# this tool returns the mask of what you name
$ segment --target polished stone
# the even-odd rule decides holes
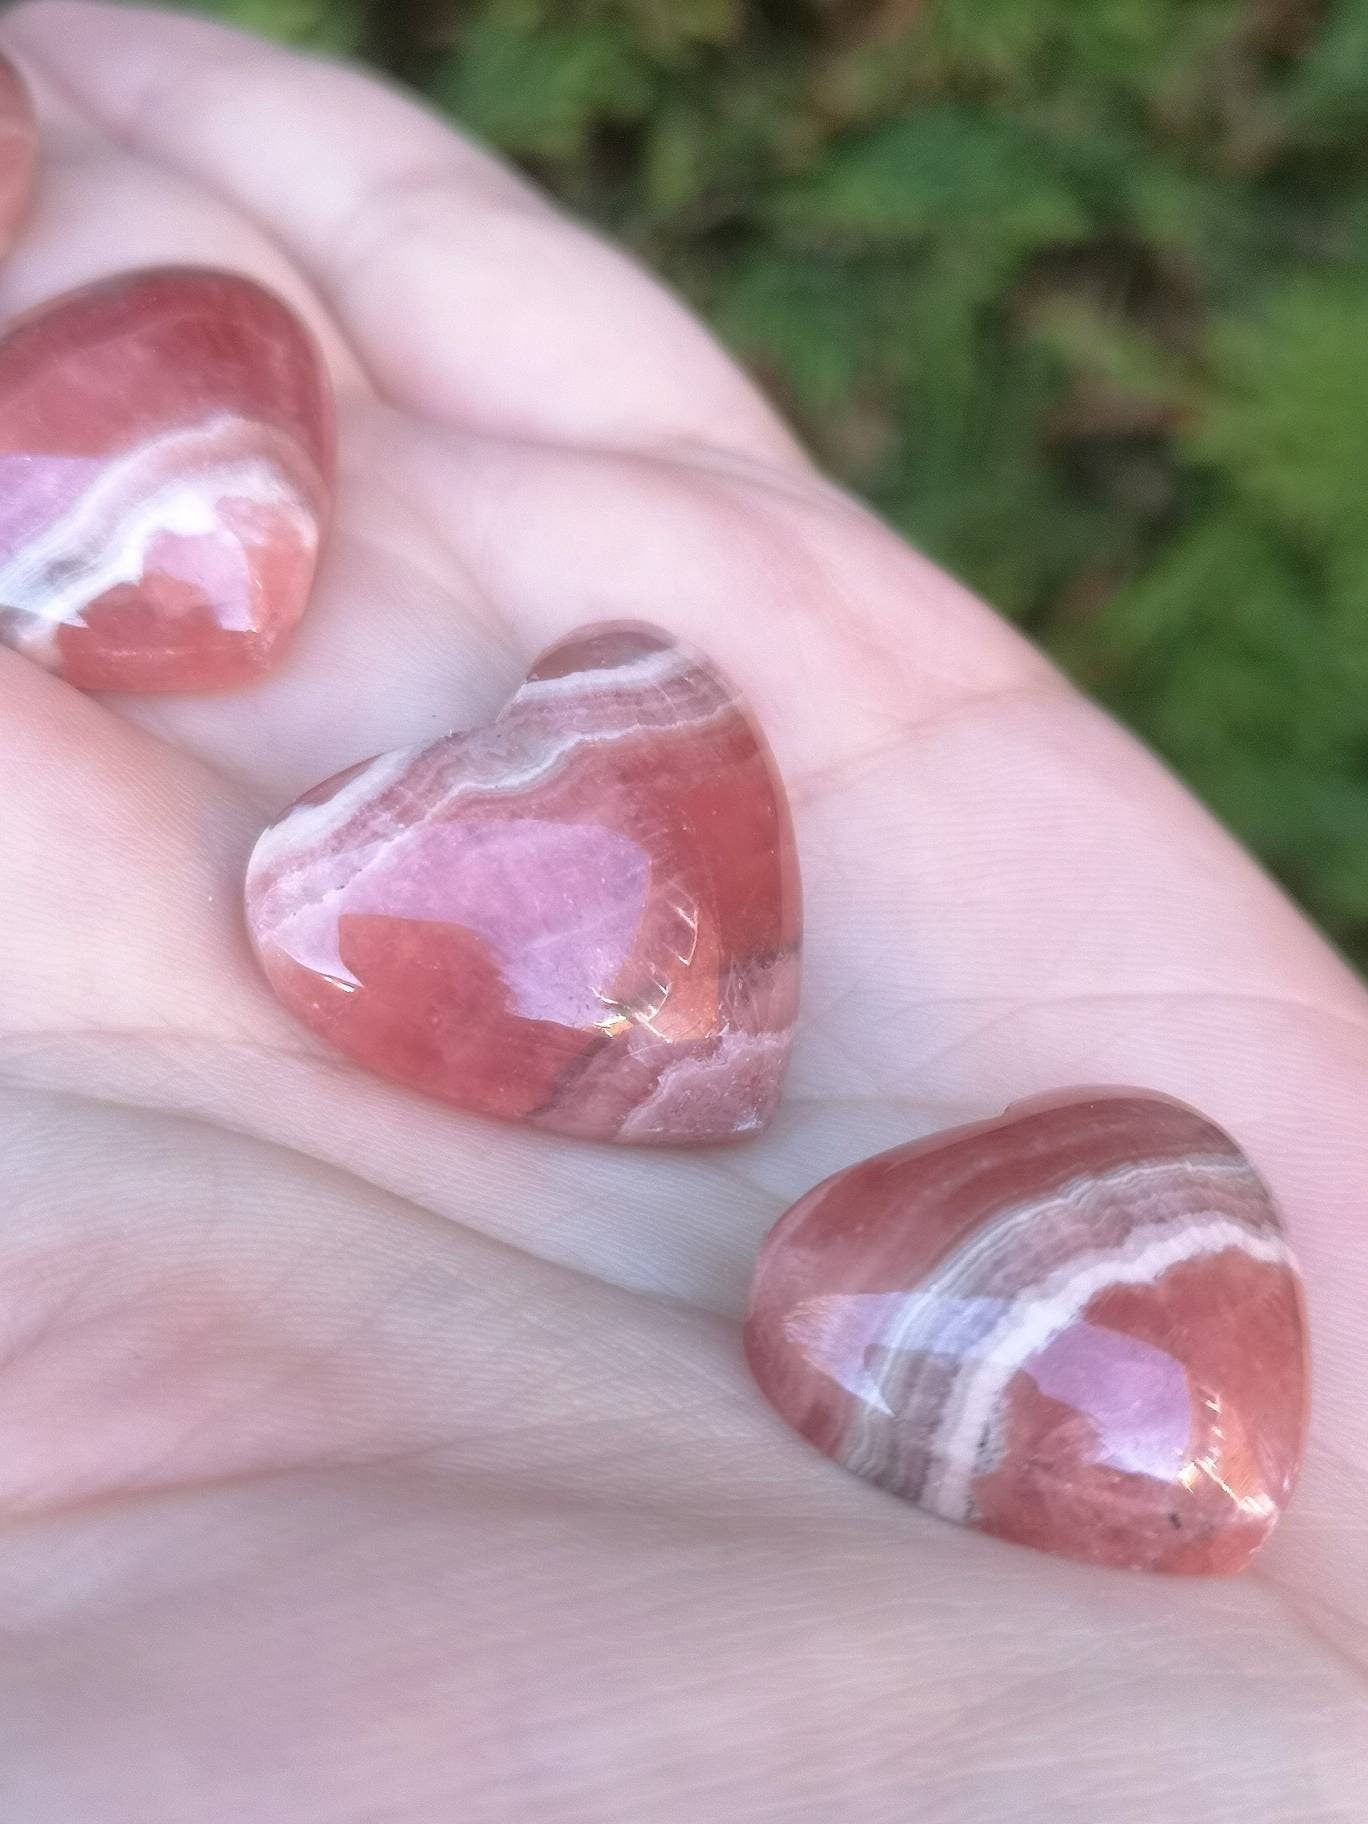
[[[747,1356],[763,1392],[798,1431],[842,1465],[943,1517],[1047,1551],[1113,1566],[1196,1573],[1239,1570],[1264,1540],[1287,1502],[1302,1451],[1306,1400],[1304,1324],[1299,1279],[1268,1191],[1230,1137],[1190,1108],[1136,1091],[1091,1091],[1017,1107],[998,1120],[947,1132],[860,1163],[819,1185],[780,1219],[761,1250],[746,1329]]]
[[[0,339],[0,639],[84,689],[175,692],[247,683],[270,667],[306,605],[331,496],[333,428],[329,387],[313,340],[287,305],[245,277],[187,268],[139,272],[88,286],[26,315]]]
[[[370,761],[310,793],[262,836],[249,865],[248,922],[265,974],[285,1006],[333,1044],[375,1071],[467,1109],[584,1137],[648,1143],[714,1143],[761,1129],[773,1113],[796,1020],[800,895],[785,795],[759,729],[727,683],[704,658],[649,628],[617,623],[573,633],[543,656],[499,717],[486,728]]]
[[[0,54],[0,254],[9,248],[26,213],[32,192],[37,149],[37,131],[33,108],[26,84],[9,59]]]

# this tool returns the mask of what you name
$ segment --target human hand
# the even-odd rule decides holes
[[[743,378],[649,279],[556,214],[501,166],[374,82],[173,16],[55,1],[11,12],[0,33],[38,92],[45,164],[38,207],[0,276],[4,316],[113,269],[176,260],[240,267],[286,294],[317,329],[340,390],[339,514],[316,597],[278,674],[227,697],[95,702],[0,650],[4,981],[0,991],[0,1512],[0,1815],[14,1824],[522,1824],[739,1824],[1282,1821],[1315,1824],[1361,1817],[1368,1649],[1368,1248],[1359,1232],[1368,1017],[1362,988],[1251,864],[1162,771],[995,618],[820,479]],[[285,1018],[252,967],[237,892],[253,834],[292,795],[360,757],[488,717],[540,647],[577,623],[621,614],[660,622],[716,657],[752,702],[791,788],[806,883],[805,1008],[785,1106],[763,1140],[691,1155],[598,1148],[456,1115],[346,1067]],[[783,1207],[825,1173],[873,1151],[1047,1089],[1133,1082],[1190,1100],[1235,1133],[1279,1195],[1309,1282],[1316,1396],[1309,1461],[1293,1508],[1251,1573],[1229,1582],[1129,1577],[1050,1560],[937,1522],[844,1475],[784,1429],[744,1376],[735,1328],[757,1242]]]

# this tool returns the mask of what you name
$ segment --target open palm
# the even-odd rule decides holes
[[[342,399],[340,511],[316,599],[279,674],[224,698],[95,702],[0,651],[0,942],[0,1817],[17,1824],[830,1824],[1361,1820],[1368,1735],[1368,1242],[1363,1223],[1368,1003],[1347,970],[1165,774],[990,614],[815,475],[764,404],[674,303],[487,158],[375,83],[194,22],[54,0],[10,13],[0,33],[39,93],[45,168],[38,209],[0,278],[5,315],[119,266],[189,260],[249,270],[294,299],[321,335]],[[380,1083],[321,1050],[276,1007],[251,965],[237,889],[255,830],[297,791],[373,752],[487,718],[541,646],[576,624],[613,615],[655,619],[714,655],[767,726],[793,797],[806,889],[805,1011],[785,1108],[763,1140],[690,1156],[595,1147],[467,1118]],[[1301,1494],[1253,1573],[1230,1582],[1131,1577],[1058,1562],[945,1526],[847,1477],[784,1430],[745,1379],[735,1326],[756,1244],[783,1207],[819,1177],[874,1150],[1054,1087],[1135,1082],[1194,1101],[1237,1135],[1280,1196],[1309,1280],[1317,1409]]]

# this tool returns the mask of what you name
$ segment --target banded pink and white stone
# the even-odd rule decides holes
[[[265,975],[286,1007],[335,1046],[378,1072],[463,1108],[583,1137],[645,1143],[709,1143],[755,1132],[776,1107],[796,1015],[800,913],[796,861],[786,799],[762,735],[730,685],[703,657],[649,628],[616,623],[576,632],[546,652],[490,727],[375,759],[310,792],[259,839],[246,880],[248,925]]]
[[[29,313],[0,337],[0,640],[84,689],[176,692],[248,682],[270,666],[306,605],[332,495],[333,415],[329,385],[311,336],[285,303],[245,277],[196,269],[158,269],[101,281]]]
[[[1191,1573],[1240,1569],[1263,1541],[1288,1500],[1300,1458],[1307,1411],[1304,1324],[1299,1278],[1270,1194],[1233,1140],[1194,1110],[1138,1091],[1094,1091],[1011,1109],[1001,1119],[945,1133],[862,1162],[810,1191],[770,1232],[758,1261],[746,1329],[747,1355],[761,1389],[795,1429],[844,1466],[942,1517],[1042,1549],[1109,1565]]]

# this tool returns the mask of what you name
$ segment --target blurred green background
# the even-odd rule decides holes
[[[1358,960],[1368,966],[1368,99],[1368,0],[207,0],[195,7],[294,42],[355,53],[386,67],[518,160],[569,204],[628,243],[683,291],[778,396],[825,462],[899,527],[1020,623],[1176,765]]]

